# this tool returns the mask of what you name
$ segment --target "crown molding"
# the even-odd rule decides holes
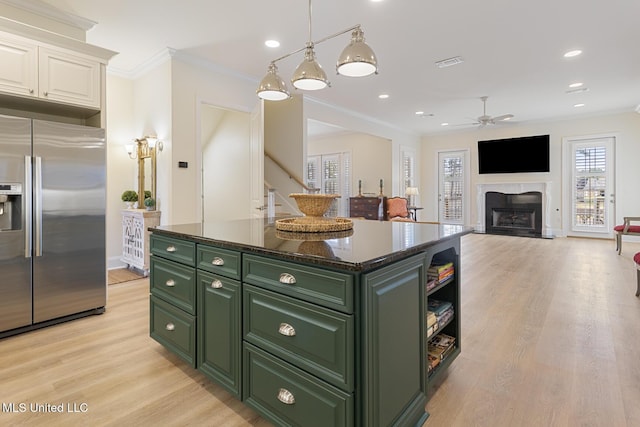
[[[77,28],[81,29],[86,32],[94,27],[97,23],[97,22],[66,12],[60,10],[50,5],[39,0],[0,0],[0,3],[49,19]]]

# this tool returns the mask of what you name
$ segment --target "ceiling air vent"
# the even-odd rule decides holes
[[[462,57],[458,56],[446,59],[435,62],[435,65],[439,68],[443,68],[452,66],[460,64],[464,61]]]

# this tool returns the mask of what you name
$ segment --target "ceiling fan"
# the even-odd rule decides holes
[[[479,98],[483,103],[483,114],[477,118],[475,122],[462,124],[459,126],[468,125],[478,125],[482,127],[489,125],[493,125],[503,123],[501,122],[508,121],[515,116],[512,114],[506,114],[498,116],[493,117],[486,114],[486,102],[489,96],[483,96]]]

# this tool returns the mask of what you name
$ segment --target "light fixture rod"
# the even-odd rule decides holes
[[[314,45],[321,43],[336,37],[354,30],[362,26],[358,24],[351,27],[331,35],[310,43]],[[275,63],[288,57],[305,50],[307,47],[305,44],[305,46],[275,59],[270,62]]]

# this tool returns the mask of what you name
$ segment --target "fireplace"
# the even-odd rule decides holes
[[[487,191],[485,195],[485,231],[489,234],[501,234],[519,236],[542,237],[542,192],[534,191],[516,194],[512,194],[493,191]]]

